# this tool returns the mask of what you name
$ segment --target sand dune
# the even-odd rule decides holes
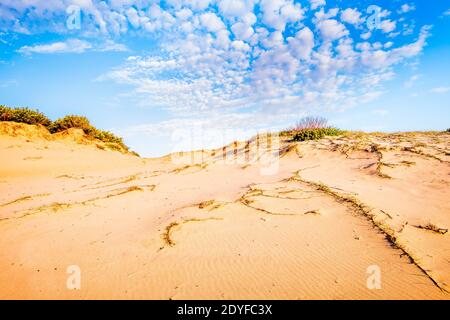
[[[23,125],[14,131],[9,124],[0,123],[0,287],[0,299],[100,299],[104,298],[135,299],[450,299],[450,281],[450,156],[450,135],[433,133],[399,134],[365,134],[295,143],[284,140],[266,145],[265,154],[279,154],[276,171],[271,174],[261,174],[261,164],[249,161],[249,143],[243,142],[230,145],[231,149],[207,150],[175,155],[192,157],[193,163],[179,163],[170,156],[157,159],[144,159],[99,148],[95,141],[86,141],[76,132],[49,138],[40,128]],[[67,267],[77,265],[81,271],[81,289],[72,291],[67,286]],[[379,267],[381,289],[374,289],[367,286],[371,266]],[[223,161],[224,154],[240,159],[245,161]]]

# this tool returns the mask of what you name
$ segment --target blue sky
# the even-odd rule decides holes
[[[236,138],[244,139],[258,131],[275,130],[291,126],[304,115],[326,116],[331,123],[344,129],[376,131],[440,130],[450,127],[450,4],[446,1],[403,0],[375,1],[301,0],[167,0],[163,1],[117,0],[106,1],[82,0],[46,1],[42,0],[1,0],[0,8],[0,104],[37,108],[54,119],[69,114],[86,115],[96,127],[110,130],[122,136],[131,148],[146,156],[155,156],[182,149],[219,146]]]

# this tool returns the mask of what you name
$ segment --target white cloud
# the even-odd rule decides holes
[[[78,39],[69,39],[65,41],[54,42],[47,44],[41,44],[30,46],[24,46],[19,49],[18,52],[26,55],[35,54],[46,54],[69,53],[73,53],[80,54],[88,51],[111,52],[124,52],[129,50],[124,44],[117,43],[111,40],[107,40],[101,43],[94,45],[87,41]]]
[[[129,8],[126,12],[126,13],[128,20],[130,23],[134,28],[138,28],[140,25],[140,18],[138,14],[138,11],[134,8]]]
[[[442,94],[450,92],[450,87],[437,87],[432,89],[431,88],[430,92],[440,94]]]
[[[254,31],[252,27],[247,25],[247,24],[240,22],[238,22],[231,27],[231,29],[236,38],[240,40],[246,40],[250,38],[254,33]]]
[[[314,10],[322,6],[325,6],[326,4],[326,0],[310,0],[311,8],[311,10]]]
[[[17,86],[19,82],[17,80],[13,79],[12,80],[2,81],[0,81],[0,88],[7,88],[13,86]]]
[[[414,11],[416,8],[414,4],[408,4],[406,3],[402,5],[398,11],[400,13],[406,13],[412,11]]]
[[[392,50],[391,53],[392,63],[395,63],[403,59],[410,58],[416,56],[421,53],[424,47],[426,46],[428,37],[430,36],[430,32],[431,26],[427,25],[422,27],[417,41],[414,42]]]
[[[380,116],[385,116],[389,114],[389,111],[385,109],[376,109],[371,112],[374,114]]]
[[[341,19],[342,21],[350,24],[357,25],[363,22],[365,20],[361,18],[361,13],[356,9],[349,8],[341,12]]]
[[[222,15],[226,16],[227,17],[241,17],[248,13],[253,11],[253,1],[235,0],[221,0],[218,4],[219,9]]]
[[[216,33],[216,38],[214,42],[216,46],[222,49],[228,49],[230,42],[230,32],[227,30],[220,30],[220,31]]]
[[[414,75],[412,76],[404,83],[404,87],[407,88],[412,88],[415,84],[420,78],[422,76],[418,75]]]
[[[88,42],[83,40],[75,39],[70,39],[66,41],[56,42],[50,44],[46,44],[30,46],[24,46],[19,49],[18,52],[25,54],[39,53],[43,54],[58,53],[82,53],[87,50],[92,48],[92,45]]]
[[[385,33],[389,33],[395,30],[396,28],[396,21],[387,20],[383,20],[381,23],[380,27],[383,32]]]
[[[372,35],[373,34],[369,31],[360,35],[361,39],[366,40],[368,40]]]
[[[250,51],[250,46],[244,42],[239,40],[236,40],[232,42],[231,45],[234,49],[241,51]]]
[[[183,9],[176,12],[175,13],[176,17],[181,20],[184,21],[191,17],[193,14],[191,10],[187,8],[183,8]]]
[[[334,18],[338,15],[339,11],[339,8],[332,8],[325,12],[324,8],[321,8],[320,10],[314,13],[314,17],[313,22],[315,21],[316,22],[322,20],[331,19],[329,18]]]
[[[348,30],[346,29],[344,25],[333,19],[329,19],[325,20],[322,20],[318,22],[317,27],[319,29],[320,33],[325,41],[332,41],[343,37],[349,34]]]
[[[205,13],[200,16],[200,20],[203,26],[204,27],[210,32],[217,32],[223,29],[225,29],[225,26],[223,22],[216,14],[210,12],[206,13]]]
[[[307,27],[306,27],[299,31],[298,31],[294,38],[288,38],[289,46],[293,55],[299,59],[309,60],[313,49],[315,45],[314,36],[313,32]]]
[[[282,44],[284,39],[281,31],[275,31],[271,33],[270,33],[268,37],[263,40],[262,43],[266,48],[270,48],[283,45]]]
[[[248,13],[241,17],[241,20],[246,24],[250,26],[254,25],[257,21],[257,19],[256,15],[252,12],[248,12]]]
[[[108,52],[124,52],[129,51],[129,50],[126,45],[119,43],[117,43],[111,40],[108,40],[103,43],[99,45],[94,49],[95,51]]]
[[[446,16],[450,16],[450,8],[444,12],[443,15]]]
[[[187,1],[187,5],[193,9],[194,10],[199,11],[204,10],[209,7],[209,5],[214,1],[208,0],[189,0],[191,1]]]
[[[303,19],[304,10],[302,9],[300,4],[296,4],[291,0],[261,0],[260,4],[263,14],[263,18],[262,20],[266,25],[279,31],[284,31],[287,23],[292,22],[297,22]]]

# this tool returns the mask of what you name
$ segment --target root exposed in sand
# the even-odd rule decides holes
[[[176,244],[172,237],[173,232],[176,227],[180,227],[185,224],[195,222],[204,222],[214,220],[218,221],[224,219],[220,218],[215,218],[214,217],[210,218],[200,219],[196,218],[186,219],[180,222],[175,221],[175,222],[170,223],[165,229],[165,231],[162,235],[162,239],[164,243],[165,244],[171,247],[172,247]]]
[[[440,235],[445,235],[448,231],[448,229],[440,228],[430,222],[426,223],[428,224],[423,225],[419,225],[413,226],[419,229],[421,229],[431,231],[435,233],[442,234]]]
[[[226,203],[217,202],[216,200],[207,200],[209,201],[205,201],[198,204],[198,208],[201,209],[208,209],[208,212],[218,209],[225,205]]]
[[[282,213],[272,212],[263,208],[251,205],[254,201],[248,198],[253,197],[259,197],[257,196],[275,198],[287,200],[305,200],[313,197],[303,198],[285,197],[274,195],[269,195],[265,194],[263,190],[255,188],[250,187],[250,190],[239,198],[236,202],[240,202],[243,205],[254,210],[261,212],[268,215],[281,216],[302,216],[310,214],[319,215],[318,210],[312,210],[302,213]],[[299,190],[294,190],[297,191]]]
[[[0,205],[0,207],[4,207],[10,205],[18,203],[25,201],[31,200],[38,197],[45,197],[51,195],[48,193],[44,193],[46,194],[41,194],[26,196],[24,196],[14,200]]]
[[[171,171],[170,172],[170,173],[174,173],[176,174],[182,172],[191,168],[199,168],[201,170],[205,169],[208,165],[206,164],[196,164],[192,165],[187,165],[183,167],[177,168]]]
[[[20,219],[28,216],[47,211],[51,211],[55,212],[72,207],[79,205],[87,205],[99,200],[107,199],[138,191],[143,192],[146,187],[149,191],[153,191],[156,187],[156,185],[148,185],[144,186],[132,186],[125,188],[121,188],[115,193],[105,195],[107,196],[102,196],[89,199],[82,201],[70,203],[62,203],[56,202],[49,205],[43,205],[39,207],[31,209],[25,210],[23,214],[19,216],[13,217],[9,217],[0,219],[0,221],[15,219]],[[25,199],[28,200],[29,198]]]
[[[1,204],[0,207],[4,207],[9,205],[21,202],[28,200],[30,200],[33,198],[30,196],[26,196],[19,198],[4,204]]]

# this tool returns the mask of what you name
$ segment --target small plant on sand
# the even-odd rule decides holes
[[[0,106],[0,121],[11,121],[20,123],[24,123],[32,125],[41,125],[48,128],[52,124],[51,120],[42,113],[37,110],[33,110],[28,108],[11,108],[1,105]]]
[[[317,140],[323,138],[327,136],[335,136],[342,135],[343,131],[333,127],[329,126],[327,119],[320,117],[305,117],[298,122],[289,132],[293,136],[292,141],[300,141]]]

